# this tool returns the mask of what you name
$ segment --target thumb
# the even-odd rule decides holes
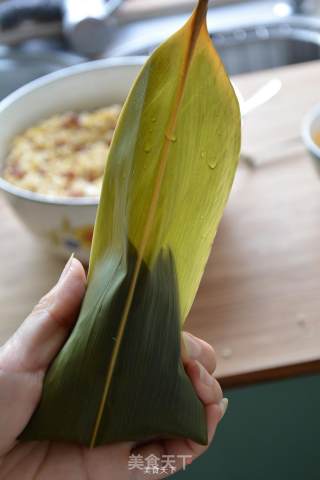
[[[43,378],[46,370],[64,343],[77,317],[85,291],[86,281],[84,269],[79,261],[71,257],[54,288],[40,300],[38,304],[16,332],[0,350],[0,455],[12,444],[28,422],[41,396]]]
[[[45,371],[63,344],[77,316],[85,290],[85,274],[81,263],[72,256],[66,265],[57,283],[51,291],[43,297],[17,331],[0,350],[0,367],[7,371],[16,372],[30,372]]]

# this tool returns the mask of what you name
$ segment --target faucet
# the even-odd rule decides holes
[[[95,57],[100,55],[105,51],[110,34],[114,27],[115,22],[112,16],[124,0],[18,0],[5,0],[0,3],[0,44],[15,45],[29,39],[59,35],[63,35],[75,51],[87,57]]]
[[[106,47],[112,26],[112,21],[111,16],[121,5],[123,0],[93,0],[88,1],[70,0],[64,0],[63,5],[64,14],[63,17],[63,32],[74,50],[86,56],[93,57],[103,53]]]

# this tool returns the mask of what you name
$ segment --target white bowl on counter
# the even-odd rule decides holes
[[[4,179],[1,175],[12,140],[24,130],[53,115],[70,111],[88,111],[115,104],[123,104],[134,81],[146,60],[145,56],[127,58],[105,59],[69,67],[36,80],[19,89],[0,102],[0,188],[11,206],[21,220],[46,246],[48,250],[66,258],[73,253],[86,264],[89,260],[91,243],[97,207],[99,199],[90,197],[65,198],[40,194],[18,188]],[[241,104],[243,99],[235,86],[237,95]]]
[[[305,144],[313,159],[319,174],[320,174],[320,146],[316,144],[315,138],[316,134],[320,134],[320,104],[318,104],[307,114],[303,120],[302,127],[302,137]]]
[[[53,197],[36,193],[18,188],[1,177],[1,173],[13,138],[30,126],[53,115],[70,111],[86,111],[114,104],[122,104],[125,100],[132,84],[145,61],[144,57],[133,57],[126,59],[106,59],[73,66],[43,77],[28,84],[16,91],[0,102],[0,187],[7,200],[23,223],[38,237],[43,241],[49,250],[68,258],[73,251],[84,263],[88,263],[94,223],[99,199],[87,197],[71,198]]]

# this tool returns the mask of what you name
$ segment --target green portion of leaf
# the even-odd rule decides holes
[[[200,0],[197,9],[184,27],[155,51],[145,65],[134,86],[123,109],[110,151],[96,224],[90,266],[88,289],[76,327],[47,374],[42,400],[37,411],[21,437],[25,440],[44,439],[71,441],[93,446],[115,441],[142,440],[153,437],[187,437],[205,445],[207,438],[205,411],[183,369],[180,358],[180,329],[193,302],[232,183],[238,159],[240,146],[240,114],[235,94],[219,58],[214,49],[205,26],[206,1]]]
[[[91,262],[91,272],[98,257],[105,252],[106,245],[112,248],[118,248],[128,236],[138,250],[142,243],[150,207],[158,177],[164,143],[170,142],[160,196],[152,221],[152,230],[147,243],[144,259],[150,266],[164,245],[171,248],[176,264],[183,322],[193,302],[232,183],[239,155],[240,143],[240,116],[238,102],[220,59],[216,53],[203,22],[186,76],[182,101],[175,112],[176,99],[183,72],[184,61],[188,56],[194,16],[187,25],[156,50],[143,69],[132,91],[120,120],[109,158],[99,213]],[[178,115],[175,128],[170,133],[170,121],[174,113]]]
[[[177,289],[173,258],[169,251],[164,250],[160,254],[152,272],[143,264],[126,330],[122,340],[121,351],[114,373],[114,381],[111,386],[96,441],[97,445],[118,441],[143,440],[156,434],[163,437],[184,436],[188,433],[186,429],[191,419],[197,426],[194,436],[201,443],[206,443],[207,436],[205,417],[201,402],[194,395],[193,388],[180,360],[180,349],[179,306],[176,295]],[[47,376],[43,395],[38,409],[21,439],[45,440],[50,439],[82,443],[89,446],[105,379],[106,367],[109,363],[117,333],[118,321],[128,290],[137,256],[133,248],[129,248],[127,274],[123,276],[123,265],[109,256],[100,264],[89,286],[81,314],[73,333],[53,364]],[[109,287],[105,288],[105,278],[110,279]],[[184,407],[177,409],[177,404]],[[95,311],[91,311],[94,303]]]

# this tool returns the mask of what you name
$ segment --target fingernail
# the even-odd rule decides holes
[[[228,400],[227,398],[223,398],[220,403],[219,405],[221,410],[221,419],[223,418],[227,410],[229,401]]]
[[[58,283],[62,281],[66,276],[70,270],[74,257],[74,253],[73,252],[66,264],[60,276]]]
[[[189,358],[196,359],[200,357],[201,353],[201,344],[198,342],[191,336],[187,334],[184,334],[184,342],[186,349]]]
[[[212,375],[210,375],[203,365],[198,362],[197,362],[199,370],[200,378],[201,382],[206,385],[208,386],[212,386],[214,382],[214,379]]]

